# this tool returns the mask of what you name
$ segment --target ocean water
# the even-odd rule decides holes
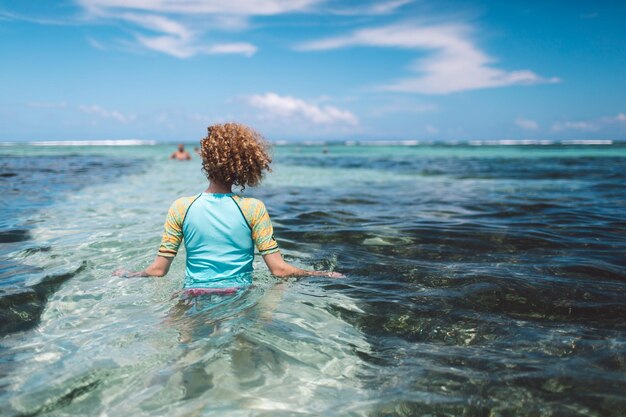
[[[345,279],[314,278],[282,281],[272,277],[257,258],[254,286],[246,293],[193,300],[179,296],[184,270],[184,250],[165,278],[122,278],[111,275],[116,268],[142,269],[154,259],[167,209],[174,198],[199,192],[206,186],[198,158],[190,162],[168,161],[171,146],[2,146],[0,154],[0,416],[196,416],[626,416],[626,144],[540,146],[281,146],[274,148],[274,169],[261,187],[243,193],[264,200],[272,217],[276,236],[286,259],[302,267],[340,270]]]

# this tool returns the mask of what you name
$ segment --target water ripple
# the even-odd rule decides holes
[[[275,171],[253,195],[264,200],[274,221],[275,233],[287,260],[301,266],[340,270],[348,276],[341,281],[319,277],[301,281],[276,282],[256,259],[255,287],[232,298],[186,299],[178,294],[184,272],[183,260],[177,258],[167,279],[124,279],[110,275],[118,266],[140,269],[152,261],[167,207],[174,198],[199,192],[205,184],[198,165],[167,161],[168,147],[116,150],[113,158],[82,153],[0,162],[0,183],[8,195],[23,196],[17,184],[32,184],[22,173],[32,169],[34,181],[47,182],[56,200],[39,195],[24,198],[18,211],[6,207],[0,238],[2,292],[4,337],[0,344],[0,410],[3,415],[277,415],[379,416],[464,415],[621,416],[625,408],[626,296],[626,222],[626,159],[620,152],[602,155],[557,148],[538,158],[535,150],[404,149],[371,151],[333,147],[327,155],[316,149],[285,148],[277,152]],[[139,159],[151,161],[132,169]]]

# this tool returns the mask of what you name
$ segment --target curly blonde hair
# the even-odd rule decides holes
[[[236,123],[215,124],[208,128],[208,135],[200,141],[202,162],[202,169],[208,179],[218,181],[228,185],[240,186],[242,190],[247,186],[255,186],[259,184],[265,171],[272,172],[269,165],[272,161],[268,152],[269,146],[263,137],[250,127]]]

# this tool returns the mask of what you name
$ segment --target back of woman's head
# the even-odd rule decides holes
[[[252,129],[244,125],[236,123],[215,124],[208,128],[208,135],[200,141],[203,170],[209,180],[219,181],[224,184],[244,187],[259,185],[265,171],[270,171],[271,158],[268,153],[268,145],[262,136]]]

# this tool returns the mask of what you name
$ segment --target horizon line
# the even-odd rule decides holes
[[[273,146],[398,146],[402,147],[423,146],[560,146],[583,145],[615,145],[626,144],[626,140],[602,139],[579,139],[557,140],[535,139],[459,140],[375,140],[274,140],[268,142]],[[113,140],[64,140],[42,141],[0,141],[0,146],[105,146],[141,146],[174,145],[178,144],[191,145],[193,143],[182,141],[168,141],[133,139],[123,139]]]

